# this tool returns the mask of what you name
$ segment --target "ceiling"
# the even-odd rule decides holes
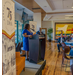
[[[46,13],[55,12],[62,12],[73,11],[72,6],[73,8],[73,0],[35,0],[35,1]],[[42,2],[43,2],[43,3],[42,4]]]
[[[15,1],[15,12],[17,12],[21,17],[22,15],[23,9],[24,7],[24,11],[29,15],[27,16],[33,16],[33,12],[27,8]]]
[[[41,12],[42,16],[42,20],[45,21],[58,20],[73,20],[73,7],[72,9],[73,5],[73,0],[15,0],[18,2],[23,5],[23,6],[27,8],[33,12],[36,13],[37,12]],[[66,17],[66,15],[67,15],[67,16]]]
[[[73,0],[35,0],[35,1],[46,13],[45,17],[43,19],[44,21],[57,20],[73,20],[73,7],[72,9],[73,5]],[[43,2],[43,3],[42,4],[42,2]],[[67,16],[66,17],[66,15],[67,15]]]

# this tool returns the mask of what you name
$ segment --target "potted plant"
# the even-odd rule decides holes
[[[53,28],[49,28],[47,34],[49,38],[49,42],[51,42],[51,38],[52,38],[51,34],[53,33]]]

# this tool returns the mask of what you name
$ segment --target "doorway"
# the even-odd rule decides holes
[[[47,41],[47,28],[40,28],[40,31],[44,33],[42,34],[45,34],[46,38]]]

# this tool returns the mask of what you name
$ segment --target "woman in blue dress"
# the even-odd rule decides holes
[[[28,38],[29,36],[31,39],[32,35],[35,35],[31,32],[30,31],[30,25],[28,24],[26,24],[23,31],[22,30],[23,40],[23,50],[22,54],[25,55],[25,50],[26,52],[26,59],[28,60],[29,49],[29,45]]]

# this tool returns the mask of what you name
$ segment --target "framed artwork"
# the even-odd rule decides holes
[[[64,35],[64,34],[69,35],[73,33],[73,23],[55,23],[55,39],[58,39],[59,38],[61,33]]]

